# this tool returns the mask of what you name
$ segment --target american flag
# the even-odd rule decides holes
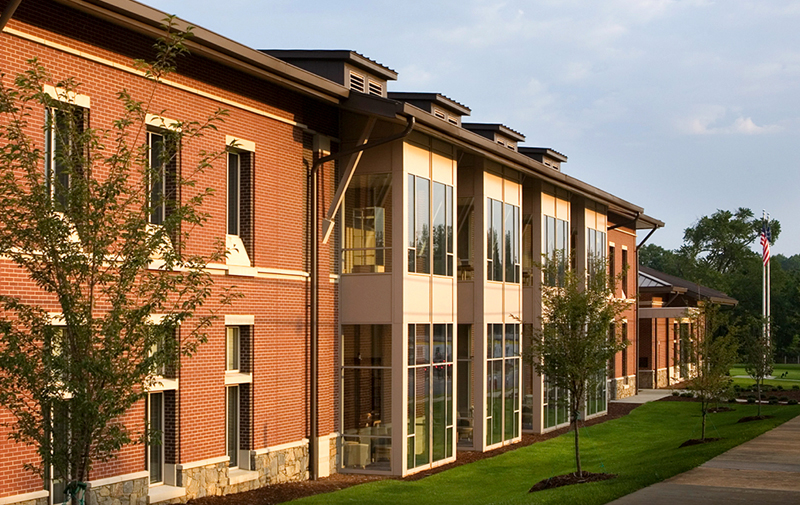
[[[770,249],[769,245],[771,232],[769,227],[766,222],[762,225],[762,229],[760,237],[760,242],[763,248],[762,253],[762,258],[764,266],[768,265],[770,258]]]

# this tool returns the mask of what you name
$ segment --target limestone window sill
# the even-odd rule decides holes
[[[176,498],[180,498],[186,495],[186,488],[166,485],[157,485],[149,488],[148,496],[149,498],[148,503],[153,504],[168,501]]]
[[[257,480],[259,477],[259,472],[253,471],[238,468],[229,471],[229,485],[235,485],[254,480]]]

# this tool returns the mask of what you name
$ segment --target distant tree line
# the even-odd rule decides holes
[[[709,216],[704,216],[684,231],[683,246],[671,251],[652,243],[640,249],[639,264],[724,292],[739,301],[738,305],[731,309],[730,320],[735,327],[744,347],[745,341],[761,333],[762,317],[762,263],[759,239],[763,221],[756,217],[750,209],[740,208],[734,211],[719,210]],[[774,347],[779,361],[786,357],[793,361],[800,357],[800,253],[789,257],[778,254],[771,257],[771,331]],[[770,220],[772,244],[780,236],[780,223],[776,220]]]

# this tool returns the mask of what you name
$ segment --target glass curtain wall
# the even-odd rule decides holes
[[[458,220],[457,224],[458,258],[458,270],[459,280],[474,280],[474,197],[457,198],[457,206]]]
[[[606,252],[606,233],[592,228],[587,228],[587,273],[589,280],[593,279],[597,268],[605,268]]]
[[[392,430],[391,395],[391,325],[343,325],[342,330],[342,423],[343,431],[342,466],[346,469],[363,469],[391,472]]]
[[[519,248],[520,244],[520,218],[519,207],[489,198],[487,198],[487,279],[489,280],[513,283],[520,283],[521,263]]]
[[[487,324],[487,382],[486,399],[487,403],[486,416],[486,445],[493,445],[519,436],[520,394],[520,328],[518,324]]]
[[[557,277],[551,275],[544,279],[545,284],[552,286],[562,283],[569,259],[569,222],[550,216],[544,215],[542,229],[543,233],[542,242],[546,261],[556,257],[559,261]]]
[[[453,439],[454,420],[453,411],[453,324],[408,324],[408,345],[407,466],[410,469],[428,464],[454,456]]]
[[[449,276],[453,276],[454,246],[453,213],[453,187],[409,174],[408,181],[408,267],[408,272]]]
[[[474,415],[474,372],[473,361],[474,357],[473,346],[473,324],[459,324],[457,335],[457,355],[457,377],[458,385],[457,410],[458,414],[457,423],[457,439],[460,446],[473,447]]]
[[[602,370],[587,387],[586,416],[593,415],[607,410],[607,387],[606,372]]]
[[[392,213],[392,174],[371,174],[367,175],[354,176],[346,192],[343,211],[344,221],[344,246],[342,252],[342,273],[378,273],[391,271]]]

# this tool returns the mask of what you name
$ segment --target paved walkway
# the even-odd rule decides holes
[[[672,390],[668,389],[640,389],[636,395],[616,400],[610,400],[610,403],[628,403],[643,404],[651,401],[655,401],[671,395]]]
[[[659,505],[699,505],[718,504],[733,505],[742,504],[779,505],[800,504],[800,415],[783,424],[708,461],[699,467],[633,493],[610,503],[609,505],[629,505],[636,504]]]

